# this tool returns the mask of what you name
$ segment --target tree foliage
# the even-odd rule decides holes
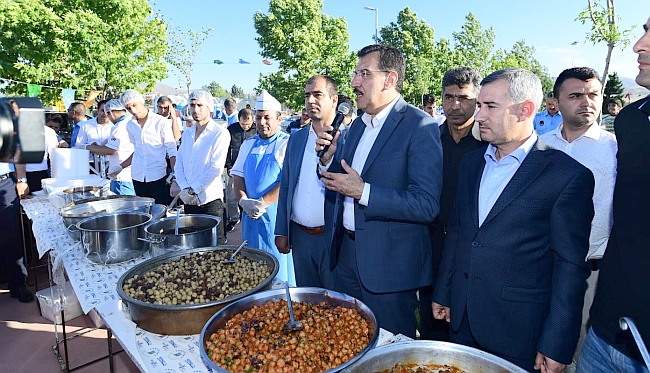
[[[164,20],[158,15],[154,15],[146,0],[104,0],[99,7],[96,2],[88,0],[33,0],[11,1],[0,1],[0,77],[44,86],[40,98],[47,106],[61,100],[61,88],[72,88],[80,91],[101,90],[100,98],[115,96],[125,89],[139,87],[149,90],[160,80],[166,76],[167,66],[164,59],[166,45]],[[7,95],[25,95],[26,87],[23,83],[9,82],[0,90]]]
[[[230,92],[231,96],[237,98],[241,98],[245,97],[245,94],[243,88],[239,87],[238,86],[234,84],[231,89]]]
[[[602,109],[602,113],[609,113],[607,109],[608,104],[610,99],[617,98],[623,102],[624,102],[623,96],[624,90],[623,84],[618,76],[617,71],[609,75],[604,89],[604,97]]]
[[[405,55],[406,72],[402,95],[409,102],[421,102],[422,94],[433,92],[440,86],[442,75],[435,74],[436,58],[436,46],[434,38],[434,29],[423,20],[418,20],[417,15],[407,7],[399,12],[396,23],[392,22],[387,26],[382,27],[380,34],[379,43],[395,47]]]
[[[198,32],[191,29],[184,33],[179,27],[168,29],[168,42],[169,46],[165,57],[168,63],[176,68],[181,73],[183,81],[187,87],[188,94],[191,92],[192,74],[195,57],[204,41],[213,33],[212,27],[204,26],[202,30]]]
[[[230,92],[229,92],[221,87],[219,83],[218,83],[214,81],[207,85],[208,86],[203,86],[202,89],[205,89],[211,92],[211,94],[215,97],[223,97],[221,98],[229,97],[231,96]]]
[[[349,75],[356,63],[356,56],[349,51],[349,36],[345,19],[341,18],[334,18],[322,13],[323,0],[270,0],[269,10],[267,14],[256,12],[254,16],[254,26],[258,35],[256,38],[261,50],[260,54],[265,58],[277,61],[279,66],[277,71],[266,76],[261,75],[256,89],[258,93],[265,89],[280,101],[294,110],[304,107],[304,85],[311,76],[318,74],[328,75],[339,83],[341,93],[351,94],[349,84],[343,84],[350,81]]]
[[[583,24],[591,22],[591,29],[586,38],[595,45],[604,41],[607,45],[607,55],[601,81],[605,84],[608,76],[608,72],[612,53],[615,47],[619,46],[623,50],[629,46],[631,33],[634,28],[634,26],[627,30],[621,30],[616,23],[621,18],[616,16],[615,7],[615,0],[606,0],[606,5],[602,5],[597,1],[587,0],[587,9],[581,12],[576,19]]]
[[[496,35],[492,27],[484,30],[476,17],[471,12],[465,17],[466,21],[459,32],[453,32],[454,48],[453,61],[456,66],[467,66],[472,67],[479,71],[484,77],[493,71],[490,60],[495,44],[494,42]]]

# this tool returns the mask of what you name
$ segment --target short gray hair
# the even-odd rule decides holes
[[[528,100],[534,104],[534,111],[537,112],[541,104],[544,95],[541,82],[538,76],[534,73],[528,70],[519,68],[508,68],[493,72],[481,81],[482,86],[502,80],[504,80],[508,83],[509,87],[507,95],[510,100],[517,104]]]

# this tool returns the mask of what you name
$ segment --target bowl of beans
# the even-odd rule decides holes
[[[139,264],[123,274],[117,284],[117,292],[127,306],[132,320],[141,328],[150,332],[166,335],[182,335],[199,334],[207,321],[218,311],[233,302],[263,290],[270,289],[279,267],[277,259],[272,255],[257,249],[244,247],[236,257],[234,264],[224,264],[223,261],[227,259],[234,253],[236,246],[216,246],[181,250],[149,259]]]
[[[202,357],[206,365],[214,371],[224,373],[253,372],[298,372],[302,373],[339,372],[359,359],[377,344],[379,329],[376,318],[370,309],[360,301],[345,294],[319,288],[291,288],[290,292],[296,320],[303,324],[303,330],[289,331],[282,328],[289,320],[285,289],[279,289],[260,292],[234,302],[220,310],[205,325],[200,336]]]

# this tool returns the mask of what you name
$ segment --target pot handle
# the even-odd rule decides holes
[[[151,238],[142,238],[138,237],[138,241],[139,240],[154,244],[159,244],[165,241],[166,237],[163,237],[159,240]]]
[[[70,224],[67,228],[68,231],[75,232],[79,231],[79,229],[76,224]]]

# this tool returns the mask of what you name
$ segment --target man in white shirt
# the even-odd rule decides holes
[[[557,99],[559,108],[563,121],[556,130],[544,134],[540,138],[553,147],[566,153],[586,167],[594,174],[595,184],[593,197],[594,213],[589,240],[589,250],[586,260],[590,262],[592,271],[587,281],[588,287],[584,297],[583,316],[580,338],[574,357],[575,362],[579,353],[587,332],[588,313],[594,298],[599,269],[599,263],[605,252],[613,222],[613,196],[616,177],[617,161],[617,142],[615,136],[600,127],[597,122],[602,106],[602,86],[598,73],[593,69],[585,67],[577,67],[564,70],[555,81],[554,95]]]
[[[88,145],[94,144],[101,145],[105,145],[109,138],[113,128],[113,126],[104,110],[104,106],[108,100],[101,100],[97,106],[97,115],[95,118],[85,121],[81,126],[76,138],[74,148],[86,149]]]
[[[196,122],[193,126],[183,132],[181,144],[178,150],[175,172],[175,180],[172,184],[170,192],[173,197],[179,194],[181,199],[185,205],[185,214],[206,214],[213,215],[221,219],[218,230],[218,245],[226,244],[225,239],[223,216],[223,192],[224,186],[221,176],[223,172],[230,141],[230,134],[228,130],[216,124],[211,118],[211,113],[213,98],[210,92],[206,90],[196,90],[188,97],[189,105],[193,118]]]
[[[49,127],[45,126],[44,131],[45,151],[43,159],[40,163],[29,163],[25,165],[27,182],[30,192],[33,192],[42,190],[41,180],[50,177],[48,169],[48,159],[52,159],[53,150],[58,148],[59,144],[57,136],[55,131]]]
[[[171,99],[167,96],[162,96],[158,98],[156,106],[158,114],[168,119],[170,122],[175,141],[179,141],[181,137],[181,133],[180,124],[181,120],[173,106]]]
[[[134,153],[119,165],[111,165],[109,169],[109,178],[118,175],[125,168],[131,165],[131,175],[136,195],[154,198],[157,204],[168,204],[168,197],[166,183],[167,169],[166,157],[169,157],[169,161],[173,171],[175,165],[177,150],[175,141],[169,121],[165,118],[148,110],[144,104],[144,97],[137,90],[129,89],[120,95],[120,100],[129,113],[133,115],[132,119],[127,122],[127,130],[129,139],[134,145]]]
[[[114,99],[107,102],[103,108],[110,121],[113,123],[113,129],[105,145],[92,144],[87,146],[88,150],[93,153],[108,156],[109,167],[113,165],[118,165],[130,157],[134,150],[134,145],[130,142],[126,126],[131,117],[119,100]],[[113,177],[110,184],[110,190],[119,195],[136,195],[131,177],[131,167],[126,167]]]
[[[73,123],[73,129],[71,135],[71,141],[70,146],[73,147],[76,145],[77,136],[81,127],[86,120],[86,108],[83,103],[77,102],[73,102],[67,110],[68,115],[68,119]]]
[[[330,253],[325,232],[324,208],[326,189],[315,171],[319,160],[314,145],[319,134],[332,123],[337,112],[338,100],[338,85],[330,76],[315,75],[308,80],[305,87],[305,103],[307,113],[311,119],[311,124],[295,132],[289,139],[282,169],[282,176],[275,232],[275,243],[280,252],[286,254],[292,252],[297,286],[316,287],[334,289],[333,276],[330,266]]]

